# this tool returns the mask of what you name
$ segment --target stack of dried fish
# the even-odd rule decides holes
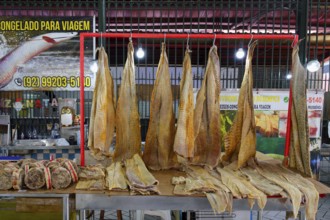
[[[175,118],[173,110],[173,100],[172,96],[170,76],[168,60],[166,52],[166,46],[164,42],[162,45],[162,51],[156,75],[155,84],[152,93],[150,107],[150,117],[145,146],[143,154],[143,159],[146,165],[149,169],[156,170],[167,169],[175,167],[177,163],[177,158],[173,151],[173,147],[175,131]]]
[[[153,175],[149,172],[140,156],[136,153],[131,159],[127,159],[125,162],[126,170],[126,174],[128,181],[128,182],[130,189],[130,193],[133,195],[145,195],[160,194],[160,193],[157,187],[158,183],[158,182]]]
[[[194,118],[193,81],[191,63],[190,54],[189,56],[190,51],[187,47],[185,54],[183,63],[182,78],[180,82],[180,96],[178,116],[177,124],[177,128],[174,141],[174,151],[179,155],[185,158],[192,158],[194,154],[194,123]]]
[[[41,189],[46,183],[44,169],[40,167],[31,167],[33,168],[28,168],[25,172],[24,182],[26,186],[30,189]]]
[[[127,180],[125,174],[124,169],[121,162],[114,162],[116,163],[112,163],[109,167],[106,168],[106,186],[109,190],[118,191],[128,190]]]
[[[217,48],[214,44],[210,49],[209,54],[208,61],[202,84],[197,96],[196,104],[194,112],[194,129],[195,135],[194,154],[193,163],[200,165],[207,165],[213,168],[217,166],[219,161],[221,152],[220,129],[219,119],[220,115],[220,81],[219,77],[220,73],[220,63]]]
[[[0,190],[7,190],[12,188],[13,186],[12,178],[13,172],[17,172],[15,171],[19,169],[19,168],[13,164],[9,163],[1,163],[0,168]]]
[[[128,56],[123,70],[122,77],[117,105],[116,114],[116,144],[113,161],[122,161],[130,158],[136,153],[140,154],[141,148],[140,120],[139,115],[137,101],[135,81],[134,53],[133,44],[131,40],[128,45]]]
[[[292,56],[292,97],[291,120],[292,126],[291,139],[291,143],[289,159],[289,166],[295,169],[309,177],[311,177],[312,173],[310,165],[310,155],[309,148],[310,144],[309,140],[309,136],[308,117],[307,113],[306,90],[306,80],[307,72],[300,62],[299,55],[299,43],[297,43],[293,49]]]
[[[254,160],[256,153],[256,130],[254,114],[253,97],[253,92],[252,94],[253,86],[252,63],[253,53],[255,48],[258,42],[256,41],[249,45],[246,61],[245,67],[245,71],[242,83],[239,94],[238,103],[238,109],[233,123],[229,131],[225,137],[225,154],[222,158],[222,161],[226,163],[227,162],[237,161],[237,168],[247,165],[246,164],[250,159]]]
[[[105,169],[102,165],[98,164],[96,165],[89,165],[85,167],[81,167],[81,170],[79,174],[79,181],[77,185],[76,184],[76,189],[81,190],[101,190],[105,189]]]
[[[91,111],[89,133],[88,146],[91,150],[91,154],[95,159],[100,160],[104,159],[104,156],[110,156],[110,145],[112,141],[114,135],[115,125],[115,100],[113,79],[111,73],[109,69],[108,61],[108,57],[103,47],[102,47],[97,50],[99,50],[98,67],[98,71],[96,75],[95,87],[93,95],[93,99]]]

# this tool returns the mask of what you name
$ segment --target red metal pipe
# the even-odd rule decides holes
[[[184,33],[180,34],[168,33],[155,33],[101,33],[80,33],[80,37],[82,35],[85,37],[101,37],[101,36],[105,38],[130,38],[128,37],[137,38],[171,38],[184,39],[189,37],[191,39],[215,39],[213,38],[220,39],[251,39],[251,37],[254,39],[289,39],[294,39],[296,35],[288,34],[215,34],[192,34]]]
[[[80,150],[81,166],[85,166],[84,135],[84,118],[85,120],[84,111],[84,38],[91,37],[114,38],[164,38],[173,38],[182,39],[186,38],[195,39],[249,39],[270,39],[274,40],[286,39],[288,40],[293,39],[295,44],[298,37],[298,35],[284,34],[195,34],[181,33],[183,34],[163,33],[80,33],[80,116],[81,114],[80,123],[80,139],[81,141],[80,146]],[[290,143],[289,139],[291,132],[291,126],[289,125],[291,120],[291,116],[290,115],[292,102],[291,99],[291,83],[290,86],[289,100],[288,113],[288,119],[286,137],[286,142]],[[286,144],[285,148],[285,152],[284,156],[288,156],[290,145]]]
[[[85,117],[84,112],[84,35],[80,35],[80,162],[81,166],[85,166],[85,160],[84,141],[85,143],[84,136],[84,121]]]

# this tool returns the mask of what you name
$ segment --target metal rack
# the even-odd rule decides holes
[[[85,38],[97,37],[98,38],[129,38],[133,39],[140,38],[165,39],[215,39],[252,39],[252,38],[256,40],[261,39],[284,40],[292,40],[294,45],[298,39],[298,35],[284,34],[258,34],[254,35],[248,34],[184,34],[162,33],[80,33],[80,101],[81,99],[80,108],[80,112],[81,116],[80,120],[80,133],[81,137],[80,154],[81,165],[84,166],[85,164],[85,160],[84,131],[84,117],[85,119],[84,110],[84,48],[84,44]],[[286,146],[285,155],[283,156],[287,157],[289,152],[289,141],[288,140]],[[290,88],[289,103],[288,109],[290,110],[292,102],[291,97],[291,90]],[[290,125],[287,128],[287,140],[290,136]],[[288,121],[290,121],[290,113],[288,116]]]

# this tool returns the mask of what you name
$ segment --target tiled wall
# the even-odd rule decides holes
[[[80,157],[80,149],[53,149],[49,150],[35,150],[32,154],[28,154],[23,157],[28,158],[32,158],[38,160],[49,160],[52,154],[54,159],[59,158],[68,158],[72,160],[76,158],[76,159]]]

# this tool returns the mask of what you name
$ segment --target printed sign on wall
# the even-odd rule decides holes
[[[16,90],[79,90],[79,86],[80,82],[79,77],[79,32],[89,32],[93,31],[93,17],[55,17],[51,18],[39,17],[1,17],[0,22],[0,86],[1,90],[13,91]],[[93,61],[93,50],[92,39],[87,39],[85,43],[85,86],[86,90],[92,90],[94,83],[94,75],[89,68]]]

